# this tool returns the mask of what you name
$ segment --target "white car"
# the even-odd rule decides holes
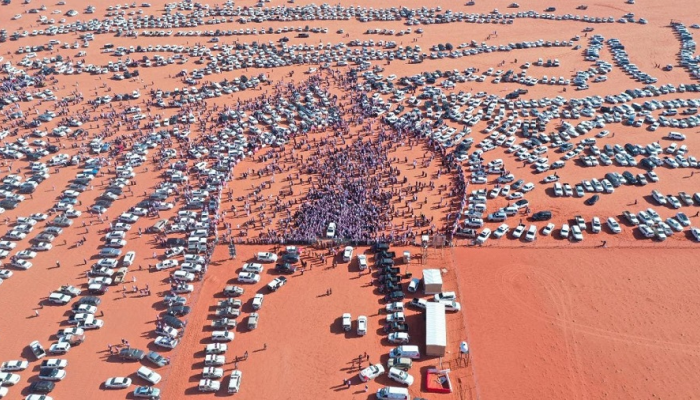
[[[362,382],[367,382],[385,373],[384,366],[379,363],[377,364],[368,366],[359,373],[359,377]]]
[[[39,213],[33,213],[35,214],[31,214],[29,218],[30,218],[36,221],[43,221],[49,218],[47,214]]]
[[[223,368],[211,367],[204,367],[203,370],[202,374],[203,378],[208,379],[219,379],[223,377],[224,372]]]
[[[368,269],[367,256],[363,254],[359,254],[357,257],[358,261],[358,268],[362,271]]]
[[[29,261],[22,259],[18,259],[8,264],[11,266],[18,269],[27,270],[32,267],[33,264]]]
[[[363,336],[367,334],[367,317],[365,316],[358,316],[357,334],[360,336]]]
[[[105,240],[107,241],[124,239],[126,236],[126,232],[122,231],[111,231],[105,235]]]
[[[106,245],[111,248],[122,248],[127,245],[127,241],[122,239],[112,239],[107,242]]]
[[[234,333],[229,331],[213,331],[212,333],[211,340],[215,342],[230,342],[234,340]]]
[[[385,310],[389,313],[404,311],[404,304],[401,302],[392,302],[394,303],[390,303],[385,306]]]
[[[8,241],[0,241],[0,249],[6,250],[10,250],[14,249],[17,245],[17,243]]]
[[[396,344],[405,344],[409,343],[410,339],[409,333],[405,332],[392,332],[387,337],[389,342]]]
[[[443,301],[445,300],[449,301],[456,300],[456,293],[454,292],[443,292],[434,295],[434,301],[437,302]]]
[[[121,222],[129,224],[137,222],[139,218],[140,217],[131,213],[122,213],[119,217],[119,222]]]
[[[249,272],[240,272],[238,276],[237,281],[243,283],[258,283],[260,280],[260,275],[258,274],[253,273]]]
[[[476,244],[482,245],[486,242],[491,234],[491,232],[490,228],[484,228],[481,233],[477,236],[476,240]]]
[[[529,242],[531,242],[535,240],[536,239],[537,227],[534,225],[530,225],[525,235],[525,240]]]
[[[72,308],[71,311],[74,314],[78,314],[83,313],[88,314],[92,314],[94,315],[97,311],[97,307],[89,304],[81,304],[76,307]]]
[[[5,269],[0,269],[0,279],[5,280],[10,278],[11,276],[12,278],[13,273],[12,271]]]
[[[591,221],[591,232],[595,234],[600,233],[602,226],[599,218],[597,217],[593,217]]]
[[[225,356],[223,355],[218,355],[210,354],[205,356],[204,365],[207,366],[223,366],[225,363]]]
[[[583,239],[583,235],[582,231],[578,225],[573,225],[571,228],[571,234],[574,240],[578,241],[582,241]]]
[[[170,259],[156,264],[156,270],[162,270],[176,267],[179,265],[179,261],[177,260]]]
[[[509,228],[508,224],[503,223],[492,234],[494,238],[498,239],[506,235],[510,228]]]
[[[128,388],[132,383],[132,379],[125,377],[113,377],[106,380],[104,387],[110,389],[121,389]]]
[[[20,380],[20,375],[11,373],[12,372],[0,372],[0,385],[5,386],[13,386],[19,382]]]
[[[560,238],[563,239],[567,239],[569,235],[570,230],[568,224],[563,224],[561,229],[560,232]]]
[[[12,361],[7,361],[2,363],[0,366],[0,370],[5,372],[14,371],[21,371],[25,370],[28,366],[29,365],[27,361],[23,360],[10,360]]]
[[[50,354],[65,354],[69,351],[71,347],[70,343],[66,342],[59,342],[53,344],[49,347],[48,352]]]
[[[40,242],[36,244],[35,244],[30,247],[30,250],[37,251],[47,251],[53,248],[51,243],[44,242]]]
[[[391,367],[388,374],[389,378],[399,383],[409,386],[414,382],[413,376],[409,374],[405,371],[398,368]]]
[[[330,222],[327,228],[326,235],[327,238],[331,238],[335,237],[336,233],[337,226],[335,222]]]
[[[609,217],[606,222],[607,226],[608,226],[612,233],[617,234],[621,233],[621,228],[619,224],[615,219],[614,217]]]
[[[161,377],[159,374],[144,366],[141,366],[138,370],[136,375],[145,380],[150,384],[154,385],[159,383],[161,381]]]
[[[242,271],[246,272],[261,273],[263,272],[264,268],[262,264],[256,263],[245,263],[242,268]]]
[[[68,360],[64,359],[52,358],[50,359],[42,360],[41,367],[56,368],[62,369],[66,368],[68,364]]]
[[[548,223],[543,229],[542,231],[542,235],[547,236],[551,235],[552,232],[555,227],[556,226],[552,223]]]
[[[221,343],[212,343],[214,344],[210,344],[206,345],[205,349],[205,353],[208,354],[222,354],[226,352],[228,347],[227,348],[227,344]]]
[[[513,230],[512,235],[512,237],[516,239],[518,239],[521,237],[525,230],[525,226],[524,224],[520,224]]]
[[[457,312],[461,310],[461,304],[458,302],[454,300],[441,300],[440,303],[442,303],[445,307],[445,311]]]
[[[189,282],[191,282],[195,280],[195,275],[192,273],[186,271],[180,270],[173,272],[171,275],[173,279]]]
[[[33,251],[27,250],[23,250],[17,253],[16,252],[16,257],[20,258],[21,259],[32,259],[36,257],[37,253]]]
[[[215,392],[219,391],[220,387],[220,382],[214,380],[208,379],[203,379],[199,381],[199,383],[198,388],[200,392]]]
[[[255,295],[252,301],[252,306],[254,310],[259,310],[262,306],[264,298],[264,295],[261,293],[259,293]]]
[[[154,342],[157,346],[170,349],[173,349],[178,345],[179,341],[178,339],[174,339],[167,336],[158,336],[155,340]]]
[[[257,261],[264,263],[272,263],[276,262],[278,258],[276,254],[268,252],[258,252],[256,256]]]
[[[68,218],[77,218],[81,216],[81,211],[73,209],[72,209],[65,211],[64,216]]]

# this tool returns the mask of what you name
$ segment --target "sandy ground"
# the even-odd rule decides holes
[[[692,266],[696,251],[670,251],[662,253],[654,249],[627,249],[571,250],[564,253],[557,250],[513,250],[504,252],[493,249],[478,251],[475,262],[465,263],[458,271],[462,301],[469,305],[464,314],[473,351],[474,374],[479,398],[509,398],[517,395],[526,398],[617,398],[642,396],[649,398],[692,398],[698,389],[687,377],[697,364],[699,347],[697,333],[693,327],[699,319],[694,288],[698,278]],[[456,249],[454,257],[473,257],[474,250]]]
[[[455,370],[453,383],[462,387],[452,398],[692,398],[700,390],[692,377],[699,364],[695,294],[698,276],[691,266],[698,257],[691,241],[677,234],[663,243],[636,240],[630,226],[623,226],[623,234],[614,236],[604,232],[579,244],[541,236],[534,245],[510,239],[490,240],[486,249],[457,249],[429,252],[427,267],[447,267],[446,290],[458,289],[464,312],[448,317],[450,352],[442,364]],[[249,351],[249,359],[238,364],[244,375],[240,398],[289,399],[320,397],[336,399],[365,398],[381,385],[391,383],[385,376],[370,384],[366,395],[351,360],[367,351],[371,362],[385,361],[389,347],[380,332],[383,304],[366,276],[358,276],[354,262],[333,268],[317,264],[303,275],[295,274],[281,291],[267,296],[257,331],[238,328],[226,361]],[[86,342],[68,352],[68,376],[51,395],[55,398],[125,398],[125,391],[105,391],[100,385],[108,376],[134,376],[139,364],[122,363],[108,356],[107,345],[126,339],[136,348],[153,349],[155,318],[164,308],[158,298],[167,287],[167,272],[148,273],[154,251],[161,255],[149,236],[138,237],[137,230],[152,225],[157,218],[143,218],[131,229],[127,250],[136,250],[137,259],[128,276],[126,287],[149,285],[153,296],[123,295],[121,286],[111,287],[100,307],[106,327],[88,333]],[[29,271],[18,271],[0,287],[0,303],[6,307],[0,322],[0,360],[32,358],[25,345],[36,339],[48,347],[68,314],[67,307],[44,306],[44,298],[61,284],[86,285],[85,271],[93,260],[108,225],[84,214],[57,239],[51,252],[38,255]],[[665,73],[652,65],[674,63],[680,45],[667,24],[672,19],[696,24],[693,1],[629,5],[619,1],[591,4],[586,12],[576,12],[576,3],[557,5],[557,12],[619,17],[629,11],[649,20],[648,26],[615,24],[591,25],[602,36],[620,38],[635,64],[659,78],[659,84],[689,82],[688,76],[680,67]],[[307,24],[329,28],[329,34],[312,34],[307,43],[391,39],[407,46],[415,36],[424,50],[437,43],[483,41],[496,45],[523,40],[564,40],[581,34],[586,22],[526,20],[507,26],[464,24],[422,26],[426,33],[399,38],[362,34],[368,28],[404,29],[402,23],[338,21],[314,21]],[[239,246],[237,260],[229,261],[225,246],[217,249],[209,273],[188,300],[193,306],[183,344],[168,354],[174,365],[162,369],[164,399],[182,398],[195,392],[202,366],[202,350],[210,335],[211,306],[244,261],[267,246]],[[688,170],[657,169],[661,182],[643,187],[623,187],[603,197],[595,208],[583,206],[583,198],[552,198],[541,184],[528,197],[534,210],[552,209],[557,227],[579,213],[583,218],[617,216],[625,209],[636,211],[652,206],[665,218],[676,213],[672,209],[653,205],[648,195],[653,187],[665,193],[698,190]],[[561,59],[561,68],[531,68],[531,75],[566,76],[591,65],[569,47],[486,54],[477,57],[385,65],[385,74],[408,75],[428,70],[476,67],[484,70],[506,60],[505,70],[540,57]],[[143,82],[109,81],[86,75],[59,78],[57,95],[66,95],[75,88],[89,97],[107,93],[104,82],[116,92],[155,88],[173,89],[184,85],[172,76],[185,66],[174,65],[141,70]],[[53,175],[21,206],[2,215],[12,218],[47,210],[79,169],[71,166]],[[588,91],[563,93],[560,87],[535,87],[524,97],[604,95],[642,86],[614,68],[605,84],[592,84]],[[113,58],[97,51],[104,44],[183,44],[206,41],[202,38],[157,38],[121,39],[102,34],[87,49],[89,63],[105,63]],[[395,150],[399,169],[413,181],[447,183],[447,177],[436,178],[437,160],[427,170],[428,180],[410,167],[410,160],[423,157],[423,145]],[[133,196],[118,200],[108,214],[111,219],[135,204],[160,178],[138,167]],[[598,144],[647,143],[658,140],[667,130],[651,132],[614,125],[609,129],[616,133]],[[0,11],[1,26],[10,32],[36,24],[26,12],[19,21],[9,20],[16,13],[39,5],[14,2]],[[559,171],[562,182],[574,183],[624,169],[616,166],[588,168],[576,166]],[[371,329],[365,338],[341,332],[338,319],[343,312],[368,316]],[[507,0],[467,6],[438,1],[429,5],[469,12],[505,11]],[[516,89],[515,84],[471,83],[460,85],[456,90],[504,94]],[[537,183],[541,179],[497,149],[485,159],[503,158],[516,177]],[[38,375],[38,363],[34,361],[7,398],[19,400]],[[6,54],[21,45],[44,43],[48,38],[30,38],[0,44],[0,54],[16,63],[21,56]],[[455,362],[457,344],[464,338],[469,339],[473,357],[469,368]],[[250,299],[273,277],[266,271],[259,285],[246,285],[243,325],[250,310]],[[425,208],[426,214],[442,222],[448,209],[433,209],[440,197],[432,192]],[[420,316],[410,311],[411,334],[417,344],[423,340]],[[258,179],[236,180],[229,185],[237,196],[244,195]],[[101,192],[99,184],[79,197],[83,212]],[[47,15],[54,9],[84,9],[90,2],[82,0],[60,7],[48,5]],[[552,4],[538,1],[522,4],[520,9],[541,11]],[[248,160],[233,171],[237,178],[247,168],[260,168],[260,163]],[[25,112],[51,108],[51,104],[21,103]],[[700,139],[689,128],[687,144],[692,155]],[[425,359],[412,369],[414,376],[439,360]],[[410,392],[430,399],[448,397],[421,393],[421,385],[415,383]],[[283,79],[292,68],[285,67],[271,72],[272,79]],[[222,103],[259,94],[244,92],[218,101]],[[164,4],[157,0],[148,11],[155,14]],[[414,8],[424,3],[408,0],[400,5]],[[283,184],[278,183],[264,193],[275,195]],[[220,79],[240,76],[244,71],[221,74]],[[663,98],[693,98],[693,94],[673,94]],[[235,226],[246,218],[230,216],[228,220]],[[494,208],[506,205],[504,199],[488,203]],[[602,239],[608,241],[608,249],[595,249]],[[341,385],[346,378],[354,380],[350,390]],[[360,1],[353,4],[377,7],[376,2]],[[341,28],[351,35],[346,39],[334,32]],[[687,215],[695,215],[696,207],[683,207]],[[251,42],[259,38],[241,37],[229,39]],[[612,55],[605,48],[601,58],[610,61]],[[74,245],[83,236],[88,240],[81,248]],[[421,268],[417,261],[408,268],[415,273]],[[265,35],[262,40],[275,40],[283,35]],[[301,80],[303,68],[298,68],[294,79]],[[26,238],[16,250],[30,247]],[[25,167],[27,162],[15,162],[12,168]],[[98,17],[108,4],[99,4]],[[499,36],[486,39],[493,29]],[[226,364],[227,375],[236,365]],[[77,49],[60,53],[73,56]],[[31,237],[45,224],[39,223]],[[296,21],[286,25],[307,25]]]

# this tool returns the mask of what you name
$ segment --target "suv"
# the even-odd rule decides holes
[[[137,374],[139,377],[154,385],[159,383],[161,379],[161,376],[155,372],[148,368],[144,366],[143,366],[138,369]]]
[[[405,371],[409,370],[412,366],[412,359],[405,357],[398,357],[394,358],[390,358],[387,363],[387,366],[389,369],[394,368],[400,369]]]
[[[532,216],[532,220],[535,221],[547,221],[551,219],[552,215],[551,211],[541,211],[534,213]]]

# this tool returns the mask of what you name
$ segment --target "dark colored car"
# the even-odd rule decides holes
[[[385,332],[408,332],[409,328],[408,324],[404,323],[403,323],[394,322],[385,327]]]
[[[191,312],[191,308],[188,306],[175,306],[168,308],[166,313],[167,315],[176,316],[183,316],[187,315]]]
[[[373,249],[375,252],[384,251],[388,250],[390,246],[388,243],[383,243],[381,242],[374,245]]]
[[[585,201],[585,204],[590,206],[594,205],[598,202],[599,198],[599,195],[595,195]]]
[[[12,200],[6,200],[8,199],[0,201],[0,207],[4,208],[5,209],[10,209],[10,210],[14,209],[18,206],[19,202]]]
[[[380,283],[389,282],[396,283],[400,282],[400,278],[401,279],[398,275],[389,274],[387,275],[383,275],[379,277],[379,281]]]
[[[621,186],[622,183],[615,173],[606,173],[605,178],[611,183],[613,187],[617,188],[617,187]]]
[[[137,361],[142,360],[145,356],[145,355],[144,351],[138,349],[132,348],[123,348],[125,349],[121,349],[119,353],[119,357],[124,360],[131,361]]]
[[[97,297],[93,296],[85,296],[87,297],[83,297],[80,299],[75,303],[74,302],[74,307],[75,307],[82,304],[86,304],[94,306],[99,306],[101,302],[101,299]]]
[[[29,392],[32,393],[37,393],[44,394],[49,393],[55,388],[55,384],[53,382],[47,381],[37,381],[32,383],[29,387]]]
[[[296,266],[293,265],[287,262],[283,262],[285,263],[275,265],[275,270],[282,273],[294,273],[296,270]]]
[[[184,322],[175,317],[171,315],[163,315],[165,316],[161,317],[161,322],[172,327],[176,329],[180,329],[184,327],[185,326]]]
[[[159,367],[162,367],[168,364],[169,364],[169,362],[167,358],[154,351],[152,351],[147,354],[146,359],[147,359],[151,362]]]
[[[541,211],[534,213],[532,216],[532,220],[535,221],[547,221],[551,219],[552,215],[551,211]]]
[[[186,246],[187,244],[186,240],[181,238],[168,238],[166,242],[166,248]]]
[[[386,301],[392,301],[403,300],[405,297],[405,293],[402,291],[395,291],[391,293],[390,293],[385,296]]]
[[[384,274],[399,274],[401,269],[393,267],[387,267],[389,266],[382,268],[381,273]]]
[[[638,182],[637,178],[631,172],[627,171],[624,171],[622,175],[626,182],[630,185],[636,185]]]

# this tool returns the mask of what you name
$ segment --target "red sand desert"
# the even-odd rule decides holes
[[[0,7],[2,97],[7,103],[2,110],[1,178],[17,174],[23,183],[33,175],[31,160],[14,152],[58,146],[55,153],[36,156],[44,164],[60,153],[83,158],[77,165],[49,166],[36,190],[0,216],[6,233],[21,225],[16,218],[51,213],[6,252],[2,267],[13,273],[1,284],[0,361],[25,360],[30,363],[5,398],[20,399],[31,395],[30,384],[39,381],[40,364],[27,345],[37,339],[47,350],[71,316],[71,305],[51,305],[47,296],[62,285],[73,285],[88,294],[88,271],[98,260],[111,226],[170,179],[165,171],[181,160],[189,180],[178,184],[151,215],[141,216],[126,233],[124,250],[137,253],[122,283],[109,286],[95,314],[105,326],[86,332],[86,340],[63,355],[45,357],[67,359],[66,376],[49,394],[53,399],[133,398],[133,389],[148,383],[135,373],[143,365],[162,375],[161,398],[224,397],[232,370],[243,374],[239,399],[367,399],[383,386],[402,386],[384,374],[366,384],[359,380],[358,354],[370,356],[359,364],[386,363],[392,346],[383,330],[386,314],[377,271],[360,273],[356,256],[365,253],[371,266],[375,260],[369,246],[358,245],[349,264],[330,252],[354,242],[392,239],[400,271],[420,278],[423,267],[443,270],[444,291],[455,291],[462,311],[447,314],[447,346],[444,358],[422,357],[411,368],[410,396],[431,399],[500,399],[695,398],[700,389],[693,377],[700,363],[696,286],[698,198],[685,203],[678,192],[697,193],[697,125],[681,126],[697,116],[697,91],[679,89],[697,83],[695,46],[685,43],[691,58],[681,66],[681,27],[696,36],[697,5],[690,1],[629,4],[622,0],[564,5],[532,0],[515,8],[505,1],[468,3],[407,1],[389,4],[364,1],[315,8],[310,1],[223,4],[154,2],[117,4],[72,0],[50,5],[15,0]],[[211,201],[209,242],[220,239],[209,251],[206,272],[183,297],[191,308],[180,343],[171,351],[155,345],[157,320],[165,314],[172,269],[157,271],[153,266],[167,259],[161,239],[187,238],[185,231],[160,235],[146,230],[164,218],[171,224],[207,181],[202,172],[228,157],[234,161],[220,168],[222,185],[204,196]],[[504,171],[535,186],[524,194],[530,214],[520,211],[501,222],[484,221],[475,234],[507,224],[508,233],[475,246],[475,238],[451,235],[464,226],[473,190],[494,190],[499,174],[488,174],[486,183],[467,183],[478,174],[466,160],[454,161],[456,145],[440,150],[436,138],[418,137],[422,128],[431,135],[444,128],[453,137],[469,125],[463,120],[428,113],[426,101],[480,118],[460,140],[474,139],[466,154],[484,151],[474,169],[501,158]],[[609,166],[595,152],[628,144],[661,144],[656,183],[617,186],[614,191],[555,197],[553,183],[542,183],[551,174],[572,187],[611,172],[645,174],[640,161],[651,154],[631,155],[638,165],[622,165],[613,157]],[[207,394],[198,390],[218,302],[229,283],[244,287],[241,311],[226,353],[220,390]],[[546,99],[534,108],[547,122],[542,135],[578,146],[584,139],[597,138],[562,168],[541,173],[503,142],[526,145],[521,123],[538,120],[521,102]],[[264,287],[279,274],[267,263],[258,284],[236,283],[238,272],[260,252],[274,252],[303,237],[301,260],[309,266],[292,274],[277,293]],[[9,265],[64,209],[59,200],[76,195],[72,224],[53,239],[51,250],[36,252],[27,271]],[[617,64],[607,39],[618,38],[631,64],[656,79],[655,88],[672,86],[674,91],[611,103],[604,98],[647,86]],[[121,192],[101,215],[93,212],[135,144],[153,142]],[[171,364],[159,368],[149,361],[125,362],[109,352],[124,340],[135,349],[160,352]],[[674,231],[665,241],[647,238],[622,212],[658,211],[655,229]],[[452,395],[426,392],[425,371],[430,367],[451,369]],[[424,348],[426,326],[420,310],[405,308],[411,343]],[[90,157],[100,158],[100,172],[76,194],[67,195]],[[63,72],[45,77],[42,85],[20,87],[24,76],[39,76],[38,60],[59,71],[63,56]],[[448,247],[420,249],[420,236],[430,231],[451,237]],[[486,200],[483,218],[518,201],[500,194]],[[580,136],[562,140],[566,127],[597,119],[601,125]],[[257,330],[246,328],[255,294],[265,294]],[[574,226],[576,215],[584,219],[583,241],[561,236],[562,225]],[[403,78],[441,70],[434,83],[416,84],[412,93]],[[525,75],[541,81],[533,86],[498,78],[510,70],[519,75],[526,62]],[[158,106],[157,91],[172,92],[189,87],[170,107]],[[549,142],[540,155],[548,166],[567,154]],[[389,115],[406,119],[411,112],[422,120],[402,130],[389,126]],[[586,56],[595,34],[604,38],[598,52],[602,68]],[[109,377],[130,377],[133,383],[125,390],[104,388]],[[636,112],[640,128],[624,123],[626,112],[602,110],[616,105]],[[536,228],[533,241],[512,237],[518,224]],[[651,190],[680,199],[679,209],[653,199]],[[136,92],[141,96],[100,105],[94,99]],[[365,57],[376,75],[349,76]],[[354,331],[360,314],[368,317],[368,335],[358,336]],[[115,22],[78,31],[71,24],[93,20]],[[89,145],[94,138],[113,145],[105,152],[91,152]],[[273,126],[284,143],[260,145]],[[140,75],[130,78],[109,66],[126,63]],[[576,90],[574,77],[591,71],[586,90]],[[338,222],[338,241],[325,238],[327,222]],[[600,95],[602,105],[586,110],[578,101]],[[193,88],[213,94],[184,105]],[[340,316],[351,313],[354,329],[344,333]],[[532,221],[533,212],[552,211],[551,221]],[[226,113],[245,112],[234,124],[218,118]],[[57,114],[36,127],[29,124],[50,110]],[[462,341],[470,343],[469,363],[459,356]],[[542,84],[544,75],[571,81],[567,84]],[[51,133],[59,126],[70,126],[76,136]],[[18,187],[3,186],[2,198],[18,195]],[[618,235],[605,223],[610,216],[621,226]],[[421,63],[401,54],[411,45]],[[581,155],[594,157],[600,165],[586,167]],[[683,141],[667,140],[671,130],[686,135]],[[515,48],[540,39],[553,45]],[[161,17],[184,15],[179,27]],[[168,129],[170,137],[154,143],[152,136]],[[559,66],[537,66],[538,59],[559,61]],[[236,242],[236,259],[229,257],[228,241]],[[206,15],[225,6],[231,16]],[[517,89],[528,90],[516,99],[504,98]],[[663,116],[670,125],[648,129]],[[582,20],[583,16],[614,20],[603,23]],[[439,93],[421,97],[428,87],[441,88]],[[246,87],[245,82],[263,74],[267,78]],[[337,210],[342,210],[342,221],[327,220]],[[643,103],[671,101],[652,110]],[[496,144],[492,150],[485,140],[493,131]],[[409,265],[400,260],[405,250],[413,256]],[[597,194],[600,199],[591,207],[583,202]],[[33,48],[55,40],[52,50]],[[88,65],[108,69],[91,75]],[[594,216],[601,222],[600,233],[591,225]],[[421,290],[405,298],[428,298]],[[256,64],[262,53],[271,64]],[[420,106],[410,104],[412,95],[420,98]],[[132,46],[152,50],[128,53]],[[162,124],[174,115],[178,124]],[[164,105],[176,99],[163,95]]]

